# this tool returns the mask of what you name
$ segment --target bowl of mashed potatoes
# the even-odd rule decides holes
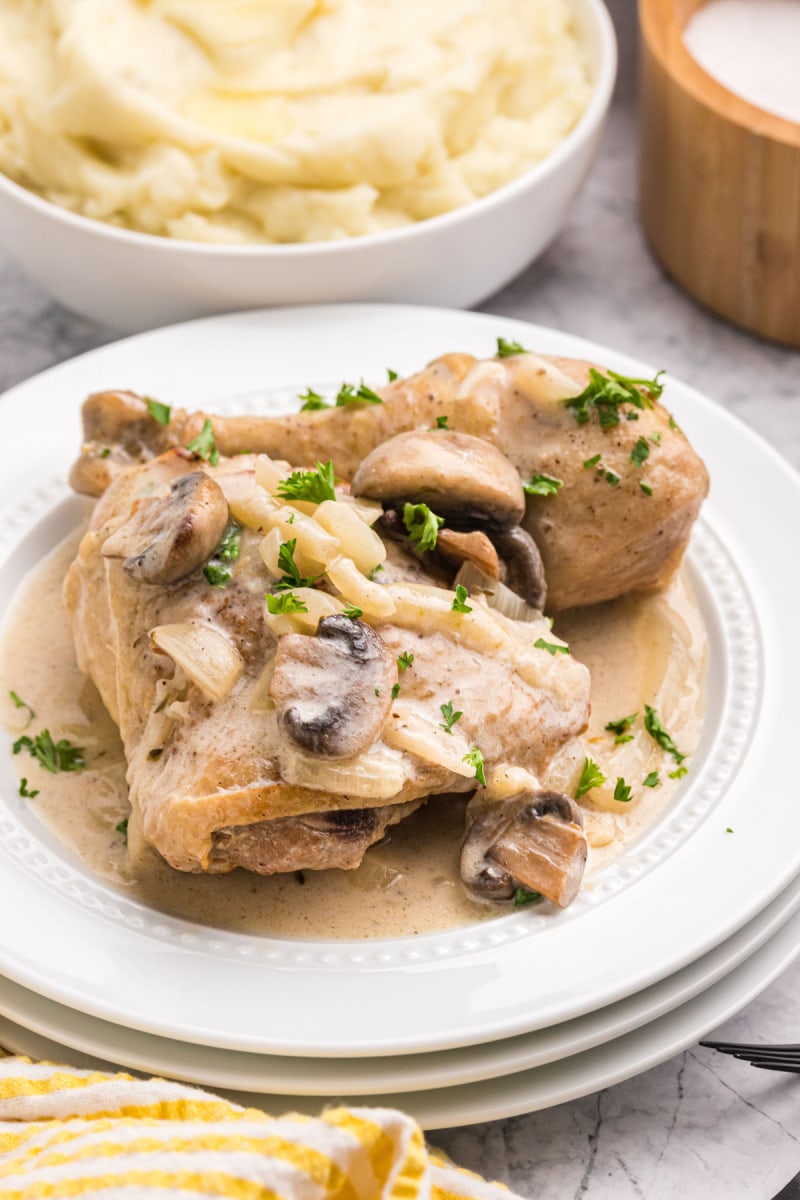
[[[616,50],[612,24],[600,0],[302,0],[0,0],[0,239],[21,265],[64,305],[128,332],[223,310],[268,305],[374,299],[469,307],[497,289],[540,253],[557,232],[593,160],[614,83]]]

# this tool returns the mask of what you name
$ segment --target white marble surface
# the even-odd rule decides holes
[[[596,1095],[537,1114],[437,1134],[434,1140],[458,1161],[508,1183],[515,1191],[538,1200],[625,1200],[628,1196],[662,1200],[724,1197],[728,1200],[769,1200],[800,1167],[800,1077],[761,1072],[697,1046],[645,1074]],[[633,0],[610,0],[621,43],[620,82],[601,159],[564,232],[545,257],[482,308],[551,325],[626,349],[700,388],[741,417],[800,466],[800,354],[758,341],[705,313],[667,281],[646,252],[637,222],[635,195],[636,129],[635,84],[636,30]],[[75,317],[51,302],[7,262],[0,261],[0,390],[54,363],[113,338],[114,334]],[[800,1041],[800,963],[722,1030],[733,1040]]]

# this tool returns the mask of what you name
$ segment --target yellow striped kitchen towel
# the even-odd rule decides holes
[[[97,1195],[106,1200],[189,1200],[193,1197],[230,1197],[241,1200],[515,1200],[504,1187],[457,1168],[427,1148],[421,1130],[410,1117],[394,1109],[334,1107],[313,1118],[297,1114],[273,1118],[257,1109],[246,1109],[200,1089],[161,1079],[141,1079],[10,1057],[0,1060],[0,1200],[44,1200]]]

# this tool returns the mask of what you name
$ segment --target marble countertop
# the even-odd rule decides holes
[[[644,1074],[595,1095],[539,1113],[436,1134],[433,1140],[462,1164],[503,1181],[522,1195],[540,1200],[646,1198],[650,1200],[725,1196],[727,1200],[769,1200],[800,1167],[800,1078],[759,1071],[696,1046]],[[800,466],[800,355],[755,339],[719,321],[693,303],[666,279],[645,249],[636,212],[636,24],[634,0],[610,0],[620,42],[620,78],[600,160],[562,235],[541,260],[481,308],[553,326],[626,350],[703,390],[755,429],[795,464]],[[54,363],[115,338],[113,331],[90,324],[54,304],[7,261],[0,259],[0,390]],[[800,962],[721,1031],[732,1040],[800,1040]]]

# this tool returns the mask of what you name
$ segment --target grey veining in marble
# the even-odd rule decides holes
[[[524,1195],[539,1200],[626,1200],[635,1197],[664,1200],[769,1200],[800,1167],[800,1077],[763,1072],[696,1046],[655,1069],[601,1093],[541,1113],[439,1134],[432,1139],[462,1164],[502,1180]],[[561,328],[630,352],[696,386],[743,419],[795,464],[800,464],[800,354],[756,340],[703,311],[669,281],[647,253],[637,221],[636,196],[635,14],[633,0],[610,0],[620,39],[620,81],[600,160],[562,235],[542,259],[481,308]],[[65,312],[24,279],[8,262],[0,262],[0,389],[68,357],[113,339],[114,334]],[[800,1041],[800,963],[722,1030],[732,1040]]]

